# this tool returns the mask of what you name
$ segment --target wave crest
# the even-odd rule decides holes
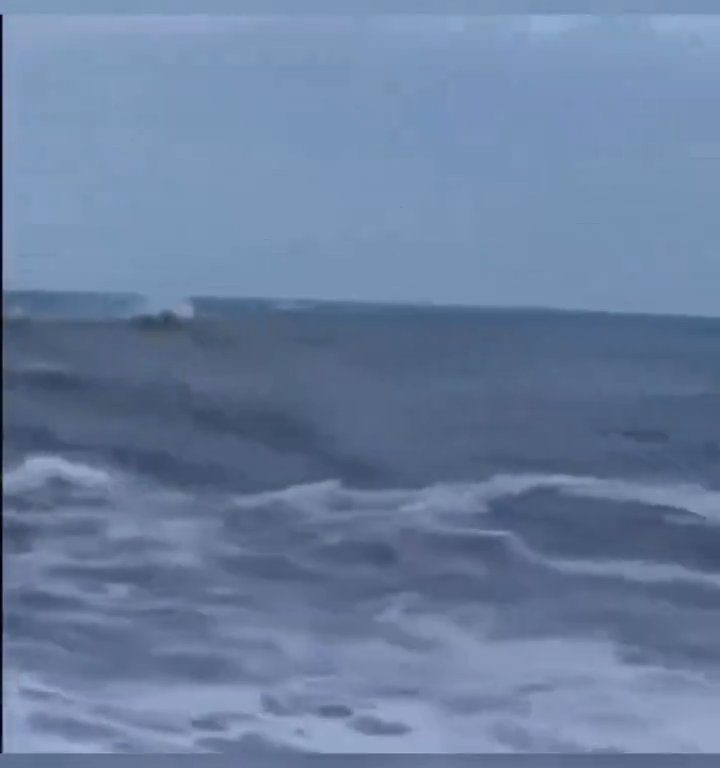
[[[684,511],[711,522],[720,522],[720,492],[691,484],[654,484],[618,479],[567,475],[501,474],[476,483],[442,483],[419,489],[375,490],[359,490],[348,488],[337,480],[292,486],[285,489],[235,497],[235,505],[240,508],[279,503],[293,506],[299,511],[321,514],[332,511],[362,512],[374,509],[380,511],[392,508],[395,513],[486,512],[494,501],[543,489],[555,490],[567,495],[621,502],[632,502]]]
[[[4,473],[3,489],[5,493],[15,494],[37,490],[54,481],[61,481],[80,488],[93,489],[104,488],[111,480],[111,475],[107,471],[77,462],[72,462],[59,456],[45,455],[39,455],[26,458],[19,466]]]

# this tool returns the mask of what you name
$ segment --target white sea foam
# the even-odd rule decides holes
[[[58,456],[48,455],[37,455],[25,459],[19,466],[4,473],[3,484],[4,491],[15,494],[39,489],[44,485],[55,480],[61,480],[73,485],[83,488],[101,488],[107,486],[111,479],[110,473],[105,470],[97,468],[78,462],[73,462]]]
[[[303,600],[290,584],[271,592],[279,608],[245,608],[241,598],[257,587],[219,569],[215,557],[226,544],[207,510],[197,515],[197,501],[190,496],[158,493],[137,481],[117,482],[116,473],[54,456],[34,456],[5,474],[6,492],[31,491],[58,477],[79,487],[111,488],[114,511],[96,510],[108,527],[84,535],[83,566],[137,563],[166,567],[170,561],[190,567],[198,592],[170,599],[137,585],[110,583],[88,595],[80,582],[53,580],[58,565],[74,564],[77,543],[50,536],[29,553],[11,556],[9,587],[18,590],[52,581],[46,592],[85,601],[65,612],[48,612],[44,621],[105,622],[109,632],[140,609],[202,610],[212,631],[186,636],[179,627],[172,636],[172,647],[198,649],[251,663],[247,640],[274,645],[288,674],[263,687],[243,678],[223,685],[189,681],[174,685],[161,678],[90,686],[56,670],[26,672],[17,666],[13,636],[9,638],[5,708],[7,745],[10,751],[72,752],[140,749],[170,752],[213,750],[212,736],[231,742],[247,734],[317,752],[506,752],[612,748],[628,751],[664,753],[720,750],[720,733],[714,724],[720,681],[711,668],[704,673],[629,663],[609,638],[510,637],[498,633],[504,608],[491,602],[436,608],[419,593],[388,593],[369,614],[367,634],[327,638],[312,622],[289,623],[283,615],[283,599]],[[500,475],[479,483],[439,484],[428,488],[369,491],[346,488],[334,480],[235,498],[235,514],[277,506],[308,521],[311,531],[374,531],[392,536],[400,526],[425,532],[458,530],[452,514],[486,513],[495,500],[545,487],[572,495],[668,504],[712,520],[714,492],[694,486],[656,485],[560,475]],[[679,565],[606,559],[556,560],[530,548],[515,532],[474,528],[467,535],[501,538],[518,556],[566,575],[609,577],[650,584],[677,582],[720,588],[720,575],[692,571]],[[37,713],[88,725],[87,740],[31,726]],[[129,562],[126,549],[114,555],[117,539],[141,539],[145,544]],[[321,717],[318,708],[331,703],[351,709],[348,718]],[[166,652],[169,638],[148,632],[147,643],[153,652]],[[264,704],[269,694],[289,707],[281,715]],[[224,723],[214,733],[192,724],[202,719]],[[117,736],[92,736],[92,727],[111,729]],[[357,725],[365,719],[376,726],[372,736]],[[399,635],[418,641],[409,645],[393,640]],[[141,611],[135,628],[142,633],[144,625]],[[93,515],[85,506],[76,515]]]
[[[652,485],[620,480],[600,480],[593,478],[573,478],[559,486],[562,491],[571,495],[625,502],[637,502],[648,505],[684,510],[712,522],[720,522],[720,491],[713,491],[694,484]]]
[[[343,510],[350,511],[373,509],[415,514],[446,512],[485,512],[493,501],[542,489],[551,489],[567,495],[621,502],[636,502],[648,505],[683,510],[709,521],[720,522],[720,492],[689,484],[653,484],[623,480],[566,475],[502,474],[477,483],[443,483],[419,489],[376,490],[362,491],[347,488],[337,481],[331,481],[293,486],[285,489],[236,497],[235,502],[239,508],[248,508],[263,504],[282,503],[291,505],[301,512],[321,514],[325,512]]]
[[[428,753],[556,751],[612,748],[632,752],[707,752],[720,750],[720,736],[714,724],[718,682],[694,673],[649,666],[637,667],[623,663],[610,642],[566,639],[489,639],[484,632],[457,624],[448,617],[400,614],[395,621],[404,630],[434,641],[432,650],[418,655],[380,641],[359,641],[325,646],[320,638],[297,638],[332,660],[336,673],[332,678],[313,678],[300,673],[270,691],[277,701],[296,704],[278,715],[262,706],[266,691],[251,684],[143,685],[138,682],[67,692],[41,705],[27,698],[29,689],[50,691],[46,683],[24,675],[22,685],[8,685],[6,705],[7,748],[12,751],[105,751],[109,746],[100,738],[91,749],[88,742],[37,732],[26,725],[32,714],[40,709],[62,717],[116,728],[127,742],[151,743],[155,750],[184,751],[201,749],[194,740],[209,735],[192,731],[191,721],[204,717],[226,721],[219,736],[229,742],[251,733],[281,744],[318,752]],[[362,718],[400,725],[395,732],[369,735],[351,726]],[[340,701],[354,713],[347,719],[329,719],[316,715],[318,704]],[[393,694],[391,689],[410,685],[419,689],[416,697]]]
[[[416,490],[359,491],[347,488],[337,481],[300,485],[280,490],[237,497],[234,502],[239,509],[248,509],[281,503],[293,512],[317,520],[347,522],[354,517],[366,532],[377,528],[387,530],[405,516],[409,516],[426,531],[447,531],[446,517],[458,513],[486,513],[494,501],[544,488],[571,496],[604,499],[611,501],[633,502],[685,511],[711,522],[720,521],[720,493],[694,485],[653,485],[629,481],[565,475],[528,475],[497,475],[486,481],[472,484],[441,484]],[[681,583],[720,588],[720,575],[687,568],[678,564],[627,560],[597,559],[570,560],[549,558],[533,550],[516,534],[508,530],[480,530],[475,528],[464,532],[468,536],[501,538],[515,555],[526,561],[566,574],[616,578],[645,584]]]
[[[672,508],[686,511],[710,521],[720,521],[720,492],[709,490],[699,485],[687,484],[654,484],[626,480],[567,475],[497,475],[478,487],[480,495],[488,501],[506,496],[517,495],[544,488],[557,490],[565,495],[622,502],[636,502],[647,505]]]
[[[720,588],[720,574],[698,571],[674,564],[639,561],[611,560],[559,560],[549,559],[544,561],[550,568],[566,574],[618,578],[631,582],[653,584],[685,583],[692,585]]]

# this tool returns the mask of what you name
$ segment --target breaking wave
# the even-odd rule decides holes
[[[179,325],[160,317],[138,327],[125,321],[135,312],[176,310],[176,297],[155,307],[78,297],[58,302],[24,296],[26,314],[60,321],[7,323],[3,330],[4,674],[6,747],[11,751],[98,752],[457,752],[718,751],[715,705],[720,695],[720,548],[719,399],[703,396],[717,385],[717,322],[502,313],[315,308],[269,311],[273,303],[195,300],[200,318],[179,333],[154,331]],[[119,320],[74,322],[79,316]]]

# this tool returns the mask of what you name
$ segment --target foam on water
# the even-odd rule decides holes
[[[648,485],[619,480],[606,480],[571,478],[568,482],[560,485],[563,492],[577,496],[618,501],[633,501],[653,506],[673,508],[689,512],[710,522],[716,523],[720,522],[720,492],[708,490],[700,486],[691,484],[665,485]]]
[[[292,504],[297,510],[311,514],[319,514],[345,509],[350,514],[372,510],[382,511],[390,508],[394,513],[439,514],[446,512],[485,512],[492,501],[541,489],[553,489],[572,496],[623,502],[637,502],[648,505],[683,510],[711,522],[720,522],[720,492],[689,484],[651,484],[621,480],[567,475],[501,474],[477,483],[443,483],[420,489],[361,491],[347,488],[337,481],[331,481],[295,486],[281,490],[237,497],[234,502],[240,508],[275,502]]]
[[[113,751],[112,741],[92,730],[105,729],[117,743],[141,745],[141,751],[223,751],[262,736],[267,742],[309,751],[343,753],[586,751],[609,749],[645,753],[718,751],[720,740],[714,719],[719,680],[650,666],[635,667],[622,662],[611,643],[560,639],[495,641],[441,617],[399,615],[396,620],[402,629],[433,640],[435,650],[417,657],[386,644],[355,643],[324,649],[337,666],[336,677],[324,680],[301,676],[269,691],[250,684],[116,685],[73,691],[59,690],[28,674],[8,681],[5,713],[9,751]],[[40,726],[74,720],[87,730],[85,738],[73,738]],[[412,698],[401,692],[403,684],[416,686],[420,695]]]
[[[318,594],[280,576],[236,569],[246,555],[308,557],[319,547],[351,541],[359,535],[397,544],[408,529],[431,538],[449,533],[500,545],[509,551],[510,563],[483,564],[480,548],[467,578],[499,578],[492,568],[504,568],[508,579],[526,563],[538,578],[544,571],[562,579],[612,579],[646,585],[681,584],[717,590],[720,576],[675,565],[608,558],[576,559],[551,557],[529,546],[516,531],[483,528],[496,501],[544,487],[579,498],[586,497],[669,505],[714,522],[714,493],[695,486],[673,486],[563,475],[499,475],[477,483],[435,485],[421,489],[355,490],[333,481],[223,499],[176,493],[103,468],[53,455],[31,456],[5,473],[5,493],[29,498],[61,479],[70,491],[54,509],[8,509],[6,521],[39,526],[31,552],[7,552],[7,609],[17,616],[16,601],[23,607],[22,621],[41,621],[46,630],[39,637],[18,641],[13,617],[6,640],[6,737],[10,751],[219,751],[275,745],[320,752],[507,752],[612,749],[627,751],[711,751],[720,749],[713,709],[720,691],[720,671],[631,662],[619,640],[601,632],[591,636],[506,633],[503,603],[470,599],[437,605],[423,591],[426,580],[380,589],[361,605],[364,625],[351,632],[326,634],[334,608],[318,602]],[[146,675],[73,676],[64,670],[108,663],[92,649],[56,646],[44,636],[77,626],[115,647],[114,633],[139,632],[137,654],[148,656]],[[224,660],[242,670],[217,680],[169,678],[153,671],[173,655]],[[322,595],[347,582],[347,568],[341,561],[335,570],[320,571]],[[227,524],[254,514],[260,526],[234,537]],[[73,506],[89,488],[102,496],[103,504]],[[310,542],[307,549],[293,550],[283,531]],[[362,579],[383,579],[383,569],[372,562]],[[145,626],[155,616],[177,617],[178,624]],[[480,525],[470,530],[462,518],[475,514]],[[438,578],[450,568],[460,575],[460,564],[448,561]],[[135,580],[134,571],[151,574],[146,582]],[[266,539],[277,530],[278,542]]]
[[[111,480],[111,474],[105,470],[77,462],[73,462],[59,456],[47,455],[39,455],[26,458],[20,466],[4,473],[3,486],[5,493],[15,494],[40,489],[44,485],[55,480],[63,481],[83,488],[101,488],[107,485]]]
[[[209,320],[169,334],[139,331],[183,327],[182,297],[169,285],[148,307],[138,296],[12,296],[31,319],[4,326],[4,636],[7,740],[11,750],[236,751],[274,743],[318,751],[533,751],[591,749],[706,751],[718,748],[715,705],[720,696],[720,511],[718,322],[527,312],[324,305],[299,312],[272,311],[272,302],[197,299],[194,306]],[[143,310],[160,316],[125,322]]]
[[[635,561],[623,561],[601,560],[597,561],[561,560],[547,559],[543,561],[553,569],[565,574],[574,575],[596,576],[606,578],[618,578],[631,582],[650,584],[663,584],[682,583],[720,589],[720,575],[692,570],[681,566]]]

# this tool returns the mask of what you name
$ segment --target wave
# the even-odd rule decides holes
[[[66,365],[49,361],[39,360],[20,362],[14,365],[3,366],[3,384],[8,389],[30,390],[28,389],[77,391],[86,389],[92,384],[91,380]]]
[[[671,506],[711,520],[717,519],[719,494],[694,486],[654,486],[617,480],[553,475],[500,475],[479,483],[468,485],[440,485],[417,490],[360,491],[347,488],[335,481],[295,486],[281,490],[241,496],[234,499],[235,509],[246,510],[269,509],[281,505],[293,513],[326,520],[356,518],[369,528],[373,526],[373,517],[388,523],[402,516],[411,516],[420,530],[441,538],[450,534],[461,534],[467,546],[473,544],[468,540],[496,540],[512,558],[565,575],[609,578],[650,585],[657,584],[684,583],[696,586],[720,588],[720,575],[696,570],[677,564],[618,559],[563,559],[546,556],[530,547],[517,533],[507,530],[459,529],[445,525],[444,518],[455,513],[487,514],[494,501],[544,488],[549,488],[579,496]],[[476,544],[472,551],[480,552]]]
[[[235,751],[254,756],[261,743],[285,751],[294,749],[319,753],[470,753],[573,752],[613,751],[646,753],[716,751],[720,743],[712,715],[715,690],[702,676],[653,666],[639,667],[625,664],[613,644],[597,640],[531,639],[493,641],[475,629],[436,617],[399,615],[397,625],[434,640],[433,650],[410,656],[387,644],[358,641],[325,646],[310,636],[287,632],[284,640],[332,659],[338,671],[334,680],[298,675],[275,685],[270,692],[255,683],[205,683],[183,688],[147,683],[61,688],[33,671],[8,677],[8,747],[14,751],[53,752],[160,752]],[[420,694],[415,699],[401,693],[410,678]],[[78,737],[65,723],[77,724],[84,738]]]
[[[720,575],[693,570],[679,565],[639,561],[589,560],[548,560],[543,561],[552,569],[565,575],[621,579],[626,581],[651,585],[659,584],[683,583],[695,586],[702,586],[720,589]]]
[[[233,496],[233,504],[238,509],[277,504],[292,506],[296,511],[318,516],[337,513],[348,515],[365,515],[372,511],[400,515],[441,515],[462,512],[487,513],[494,501],[547,488],[571,496],[635,503],[687,512],[709,522],[720,522],[720,492],[692,484],[651,484],[626,480],[585,476],[526,474],[500,474],[475,483],[441,483],[418,489],[397,489],[363,490],[350,488],[337,480],[294,485],[286,488]],[[4,490],[12,492],[34,489],[54,480],[61,480],[83,487],[95,487],[109,483],[114,475],[111,471],[72,461],[58,455],[39,454],[26,457],[19,466],[4,472]]]
[[[236,514],[251,513],[271,526],[276,523],[278,510],[292,517],[303,517],[329,533],[326,543],[332,545],[333,535],[347,547],[353,545],[353,529],[365,536],[380,533],[391,541],[398,528],[409,527],[439,547],[448,547],[459,556],[483,557],[498,546],[513,560],[566,575],[617,579],[644,584],[686,583],[697,586],[720,588],[720,575],[690,568],[680,564],[628,559],[596,558],[568,559],[550,557],[528,545],[518,533],[509,530],[468,527],[451,518],[458,513],[483,515],[491,511],[493,502],[546,487],[577,496],[655,504],[684,510],[711,522],[717,520],[719,494],[696,486],[657,486],[627,481],[559,475],[498,475],[474,484],[442,484],[419,489],[360,490],[348,488],[338,481],[296,485],[282,489],[232,497],[232,506]],[[33,455],[4,473],[4,494],[16,495],[36,492],[53,483],[61,482],[80,492],[87,490],[108,490],[121,473],[55,455]],[[143,494],[148,487],[142,482],[136,489]]]
[[[186,298],[171,298],[145,297],[136,311],[136,315],[155,317],[170,315],[180,320],[192,320],[195,316],[195,308],[193,302]]]
[[[357,490],[348,488],[338,481],[331,481],[293,486],[285,489],[235,497],[235,504],[239,507],[278,502],[291,504],[301,511],[320,513],[345,509],[357,512],[387,509],[390,505],[395,513],[486,512],[493,501],[545,489],[555,490],[567,495],[621,502],[632,502],[684,511],[710,522],[720,522],[720,492],[709,490],[699,485],[687,484],[651,484],[618,479],[606,479],[586,476],[523,474],[501,474],[476,483],[442,483],[415,490]]]
[[[77,489],[105,489],[112,506],[67,505],[60,516],[53,507],[41,521],[20,508],[8,519],[14,526],[42,526],[32,551],[10,550],[8,593],[12,608],[8,684],[11,748],[78,751],[91,742],[95,751],[184,751],[238,749],[253,733],[280,746],[331,752],[582,751],[611,747],[633,751],[714,749],[719,740],[710,715],[718,693],[710,675],[671,666],[660,655],[639,664],[631,660],[638,639],[620,623],[634,623],[634,610],[645,605],[645,585],[720,588],[720,573],[700,573],[679,565],[614,559],[560,559],[526,543],[518,532],[467,526],[467,512],[494,526],[498,518],[483,517],[496,500],[542,488],[618,492],[647,499],[651,488],[696,506],[703,489],[615,480],[559,475],[498,475],[476,483],[438,485],[416,489],[358,490],[330,481],[232,497],[160,496],[157,488],[112,468],[48,454],[30,456],[5,473],[5,493],[33,492],[59,480]],[[589,637],[549,635],[585,611],[582,602],[601,592],[607,597]],[[650,655],[662,626],[682,644],[689,615],[683,591],[677,604],[661,604],[683,612],[652,625],[644,644]],[[210,667],[218,658],[224,679],[194,677],[183,669],[203,653]],[[449,590],[470,582],[477,588],[445,601],[444,578],[450,576]],[[407,557],[371,560],[373,543]],[[102,669],[103,685],[88,685],[79,671]],[[33,651],[54,675],[24,666]],[[512,589],[510,603],[495,603],[495,588]],[[579,584],[575,577],[613,580],[613,584]],[[173,685],[162,677],[162,670],[172,670]],[[311,567],[319,578],[301,581]]]
[[[97,489],[106,487],[112,481],[112,475],[108,471],[78,462],[73,462],[59,456],[47,455],[36,455],[25,459],[19,466],[4,473],[3,484],[3,493],[17,494],[39,490],[50,483],[60,481],[81,489]]]

